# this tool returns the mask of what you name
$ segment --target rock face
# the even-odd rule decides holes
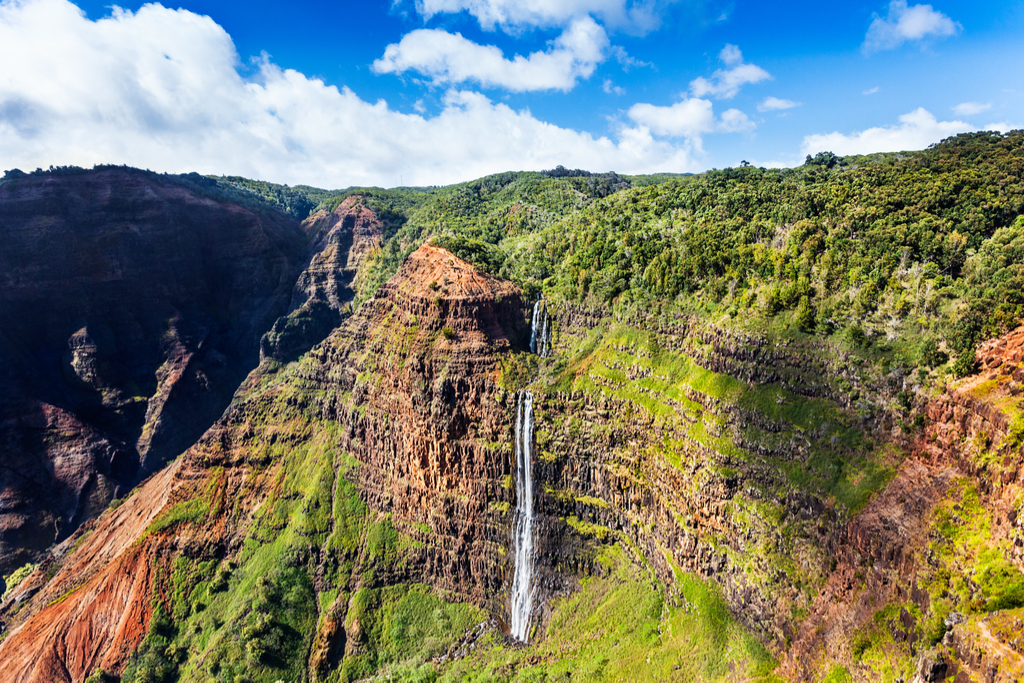
[[[350,284],[360,264],[378,243],[380,222],[353,196],[331,214],[317,213],[303,224],[275,211],[250,209],[224,199],[200,176],[187,180],[127,169],[110,169],[73,175],[26,177],[0,184],[0,445],[5,457],[0,473],[0,575],[7,574],[68,534],[137,482],[189,447],[220,416],[240,382],[260,361],[260,338],[273,327],[262,344],[273,356],[294,357],[325,337],[338,323],[352,295]]]
[[[390,512],[395,525],[423,546],[413,554],[410,573],[474,602],[500,609],[500,598],[507,576],[499,547],[509,544],[507,519],[492,507],[511,500],[511,491],[502,485],[502,478],[512,471],[508,413],[515,401],[497,386],[500,356],[513,348],[523,348],[529,336],[523,299],[515,286],[484,274],[444,250],[426,244],[410,256],[399,271],[358,316],[309,354],[313,368],[304,371],[309,382],[331,390],[321,409],[325,416],[347,426],[340,445],[360,462],[358,485],[369,507]]]
[[[1024,568],[1024,531],[1017,509],[1024,486],[1024,453],[1019,430],[1021,411],[1020,397],[1024,388],[1024,327],[1003,336],[985,343],[977,351],[980,372],[950,386],[927,406],[927,426],[912,445],[912,456],[905,460],[888,486],[846,527],[836,546],[838,562],[786,655],[783,670],[793,680],[816,680],[823,657],[849,662],[856,635],[869,627],[884,604],[904,605],[898,622],[889,626],[894,638],[903,638],[913,656],[920,652],[915,681],[964,680],[1015,681],[1024,676],[1024,656],[1017,645],[1024,633],[1017,611],[998,612],[999,602],[990,602],[986,614],[968,619],[955,610],[979,609],[962,600],[945,619],[938,650],[928,650],[923,619],[939,607],[933,603],[949,596],[928,591],[941,576],[965,576],[972,595],[982,594],[972,566],[977,548],[960,548],[964,555],[943,556],[943,535],[965,524],[984,524],[983,551],[998,553],[1020,570]],[[976,509],[969,509],[960,491],[977,490]],[[938,530],[936,520],[942,518],[945,531]],[[913,616],[906,608],[916,609],[920,617]],[[949,517],[940,517],[945,506]]]
[[[349,196],[332,212],[321,210],[303,221],[303,229],[310,237],[306,268],[296,281],[288,314],[278,320],[262,340],[262,355],[281,361],[292,360],[325,338],[351,310],[351,305],[355,296],[354,282],[367,257],[381,246],[383,225],[374,213],[362,204],[360,196]]]
[[[0,678],[24,681],[80,681],[99,665],[118,672],[149,628],[151,592],[164,595],[177,557],[226,560],[237,555],[244,539],[260,534],[255,517],[282,495],[283,464],[260,454],[265,446],[299,451],[318,438],[321,424],[338,423],[342,430],[328,452],[347,453],[355,460],[350,477],[371,517],[386,514],[387,526],[411,541],[406,559],[390,567],[370,554],[340,550],[329,540],[319,552],[318,590],[343,590],[320,621],[309,666],[313,676],[359,646],[358,624],[345,626],[349,597],[363,587],[418,580],[499,612],[508,569],[503,550],[510,540],[503,512],[512,496],[502,479],[511,470],[506,397],[497,384],[501,355],[528,342],[523,298],[514,286],[481,273],[444,250],[424,244],[377,295],[295,366],[294,377],[234,406],[187,454],[149,481],[122,506],[93,523],[63,545],[1,606],[11,634],[0,645]],[[193,523],[153,531],[195,499],[230,513],[205,514]],[[356,514],[335,524],[359,524]],[[50,603],[69,591],[70,597],[56,605]]]

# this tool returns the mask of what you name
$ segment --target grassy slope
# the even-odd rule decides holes
[[[597,561],[605,574],[585,579],[578,594],[557,601],[544,640],[526,648],[509,648],[489,639],[478,644],[474,652],[445,670],[439,681],[577,681],[732,680],[769,681],[775,663],[759,641],[738,625],[713,585],[679,571],[670,598],[648,573],[630,560],[620,546],[611,546],[602,551]]]

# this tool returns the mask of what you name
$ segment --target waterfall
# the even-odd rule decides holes
[[[543,357],[548,357],[548,343],[549,339],[548,330],[548,314],[546,304],[541,296],[534,305],[531,320],[531,328],[530,351]],[[540,333],[538,337],[538,330]]]
[[[543,301],[542,297],[539,297],[533,308],[531,323],[531,328],[530,349],[533,354],[537,352],[536,344],[537,340],[537,330],[542,301]]]
[[[540,355],[542,358],[548,356],[548,317],[546,305],[545,304],[543,315],[543,326],[541,334],[541,348]]]
[[[511,635],[522,642],[527,642],[530,615],[532,610],[534,565],[532,451],[534,429],[532,392],[525,390],[519,394],[515,430],[516,480],[516,512],[513,527],[514,568],[511,595]]]
[[[533,403],[532,392],[525,390],[518,395],[516,412],[515,435],[515,453],[516,509],[512,532],[514,565],[511,595],[511,635],[525,644],[528,637],[529,623],[533,602],[533,585],[534,563],[532,454],[534,430]],[[541,295],[536,302],[532,310],[530,348],[531,352],[546,358],[548,354],[549,325],[546,303]]]

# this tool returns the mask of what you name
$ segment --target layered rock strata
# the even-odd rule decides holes
[[[30,561],[194,443],[224,410],[239,384],[264,355],[280,361],[293,359],[326,337],[350,311],[354,278],[381,240],[382,222],[355,196],[347,198],[332,212],[320,211],[301,223],[274,210],[247,208],[222,198],[206,179],[166,177],[129,169],[110,169],[71,175],[20,178],[0,185],[0,440],[6,455],[0,474],[0,576]]]
[[[69,175],[27,176],[0,184],[0,397],[0,441],[6,458],[0,473],[0,573],[6,574],[70,532],[138,481],[190,446],[222,412],[239,383],[258,361],[260,335],[285,311],[306,250],[306,238],[297,221],[276,212],[250,210],[219,197],[200,176],[187,180],[128,169],[108,169]]]
[[[0,678],[23,681],[80,681],[99,666],[117,672],[148,631],[151,603],[173,614],[171,577],[179,559],[225,562],[242,552],[244,543],[273,543],[266,526],[277,499],[302,494],[287,488],[288,473],[274,453],[299,451],[326,437],[322,425],[339,424],[338,439],[325,450],[339,469],[346,458],[354,458],[355,468],[343,476],[355,482],[369,522],[381,520],[409,540],[402,563],[388,565],[361,550],[353,554],[328,543],[319,551],[315,590],[342,592],[318,621],[309,668],[313,677],[359,649],[360,632],[344,622],[350,596],[362,588],[412,581],[426,582],[454,598],[472,601],[498,611],[509,568],[504,556],[509,539],[502,512],[513,496],[502,481],[511,468],[511,435],[507,433],[505,395],[497,385],[501,355],[528,340],[524,303],[516,287],[483,274],[444,250],[426,245],[414,253],[372,300],[295,366],[285,382],[270,385],[237,404],[184,456],[128,499],[60,547],[2,606],[10,635],[0,644]],[[334,525],[357,524],[365,517],[336,518]]]
[[[311,363],[303,367],[307,382],[328,390],[320,408],[323,416],[347,426],[340,445],[359,460],[358,483],[370,508],[389,511],[396,524],[424,547],[412,551],[415,573],[446,589],[480,604],[495,603],[506,586],[508,568],[499,553],[510,542],[504,518],[492,506],[510,502],[511,493],[501,480],[513,470],[508,416],[515,398],[498,388],[500,354],[525,346],[529,335],[523,299],[515,287],[480,272],[443,249],[425,245],[411,255],[393,279],[360,312],[358,316],[310,354]]]
[[[362,203],[363,197],[354,195],[344,199],[333,212],[318,211],[304,221],[302,227],[310,237],[306,267],[296,280],[288,314],[277,320],[261,342],[262,356],[281,361],[292,360],[322,340],[350,313],[355,293],[355,280],[367,259],[381,244],[384,226],[378,217]]]

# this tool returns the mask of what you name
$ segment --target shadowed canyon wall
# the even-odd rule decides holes
[[[247,208],[218,195],[201,176],[188,181],[130,169],[109,169],[79,174],[23,177],[0,185],[0,440],[5,455],[0,474],[0,573],[6,575],[104,509],[111,499],[125,495],[131,486],[189,447],[220,416],[240,382],[259,361],[261,338],[289,308],[325,305],[327,324],[292,337],[288,353],[301,353],[328,334],[340,319],[353,273],[375,241],[375,217],[351,197],[331,215],[323,211],[302,224],[273,210]]]

